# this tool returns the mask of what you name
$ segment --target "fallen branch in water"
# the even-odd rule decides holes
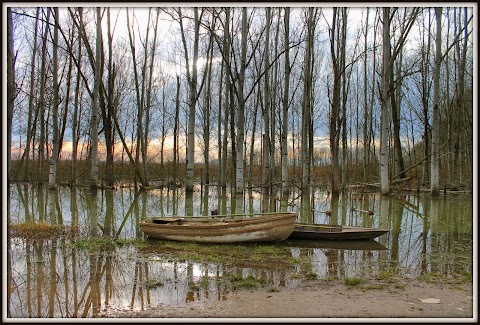
[[[373,215],[374,213],[373,211],[369,210],[363,210],[355,208],[350,209],[353,211],[354,211],[366,213],[369,215]]]

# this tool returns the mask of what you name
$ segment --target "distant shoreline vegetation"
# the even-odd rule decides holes
[[[148,163],[149,177],[152,188],[160,186],[179,187],[184,187],[185,181],[184,175],[186,167],[185,162],[179,163],[177,168],[179,177],[174,181],[172,171],[174,167],[172,161],[163,163]],[[67,186],[77,185],[82,186],[90,186],[86,176],[89,172],[90,164],[88,160],[77,160],[77,178],[72,180],[71,166],[72,162],[68,160],[61,160],[58,164],[58,185]],[[378,164],[373,163],[369,166],[370,176],[365,182],[362,175],[363,166],[349,165],[350,173],[349,182],[346,187],[350,189],[372,192],[378,191]],[[11,169],[13,174],[9,177],[12,182],[47,183],[48,177],[40,179],[36,167],[39,161],[31,161],[31,169],[25,174],[24,170],[19,169],[22,165],[20,160],[13,160]],[[135,183],[134,167],[127,162],[122,163],[117,161],[113,163],[114,185],[118,185]],[[331,164],[322,163],[313,167],[312,186],[328,190],[330,186]],[[205,183],[205,163],[195,163],[195,180],[197,184],[219,186],[218,163],[212,162],[209,167],[211,176],[209,183]],[[396,185],[392,190],[409,191],[428,190],[428,187],[421,184],[422,175],[420,168],[418,176],[410,176],[405,179],[394,180],[392,184]],[[246,189],[253,187],[262,187],[261,165],[255,165],[252,169],[252,183],[246,184]],[[468,180],[460,185],[443,184],[442,190],[471,192],[474,185]],[[292,167],[289,170],[292,177],[289,182],[291,189],[298,189],[300,184],[297,179],[301,174],[301,166]],[[106,176],[106,162],[99,162],[99,188],[106,187],[103,181]],[[227,180],[231,178],[232,170],[225,174]],[[275,178],[274,185],[279,186],[280,180]],[[228,187],[232,186],[231,180],[227,182]],[[44,175],[48,175],[47,165]],[[141,184],[136,184],[141,188]]]

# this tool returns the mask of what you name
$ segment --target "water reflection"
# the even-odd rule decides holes
[[[240,200],[226,190],[212,186],[200,188],[190,195],[179,188],[138,191],[128,188],[100,191],[78,188],[60,188],[51,192],[42,186],[18,184],[11,187],[9,216],[12,224],[27,222],[42,222],[78,227],[84,236],[77,243],[63,237],[45,240],[15,237],[7,238],[7,316],[12,317],[99,317],[121,310],[141,310],[162,304],[181,305],[194,301],[228,299],[230,293],[255,278],[257,285],[268,287],[295,287],[309,274],[324,277],[342,278],[356,276],[374,277],[383,270],[413,277],[432,272],[447,276],[472,273],[472,198],[461,196],[432,199],[428,196],[397,196],[383,197],[371,194],[351,194],[335,196],[316,190],[302,199],[296,192],[281,201],[265,200],[260,193],[250,190]],[[148,240],[145,248],[124,242],[144,238],[138,226],[141,220],[152,215],[205,215],[216,209],[221,214],[237,211],[239,205],[249,212],[263,211],[264,207],[300,212],[299,219],[308,222],[332,223],[387,228],[391,232],[366,245],[349,242],[306,242],[290,240],[272,245],[236,246],[193,246]],[[234,258],[224,259],[230,253]]]

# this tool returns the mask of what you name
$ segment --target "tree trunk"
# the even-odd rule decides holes
[[[180,80],[180,78],[177,74],[177,85],[175,113],[174,126],[174,130],[173,134],[174,138],[173,151],[173,182],[176,184],[178,177],[178,159],[179,161],[178,152],[178,140],[179,124],[180,102],[180,89],[181,85]]]
[[[205,97],[204,108],[204,127],[203,131],[204,141],[204,162],[205,184],[209,185],[210,181],[210,126],[211,104],[211,89],[212,71],[213,49],[213,37],[214,36],[210,35],[209,45],[210,51],[207,55],[207,85]],[[212,20],[212,24],[211,28],[214,29],[214,20]]]
[[[364,110],[363,133],[363,180],[366,184],[367,180],[367,169],[369,162],[369,142],[368,125],[368,121],[371,117],[368,110],[368,83],[367,63],[368,53],[367,55],[368,44],[367,39],[368,41],[369,13],[369,8],[366,8],[365,28],[364,30],[365,34],[364,47],[364,59],[363,64],[364,68],[363,83],[363,106]]]
[[[342,118],[341,120],[342,126],[338,129],[341,129],[342,135],[342,150],[341,173],[341,185],[342,191],[346,188],[347,174],[347,155],[348,157],[347,128],[346,124],[347,116],[347,97],[350,79],[351,68],[347,77],[346,66],[346,53],[347,19],[347,8],[341,8],[341,26],[339,26],[339,43],[340,66],[341,84],[341,106],[342,104],[341,113]],[[348,85],[346,84],[348,79]]]
[[[241,48],[240,71],[238,78],[238,94],[237,127],[237,153],[235,185],[235,193],[237,197],[242,197],[244,188],[244,148],[245,126],[245,109],[244,88],[246,64],[247,40],[248,33],[247,14],[247,7],[242,7],[242,33],[241,31],[242,38]],[[241,205],[236,206],[237,213],[242,213],[243,209]]]
[[[150,124],[151,99],[154,76],[155,57],[157,44],[158,24],[160,11],[157,7],[157,13],[155,19],[155,24],[152,44],[151,47],[151,57],[149,65],[148,82],[146,93],[145,116],[145,130],[143,143],[142,147],[143,165],[144,177],[146,181],[146,185],[148,185],[148,171],[147,167],[148,147],[148,140]],[[147,67],[148,47],[147,47],[149,39],[148,38],[148,31],[147,33],[147,37],[145,41],[145,63],[143,71],[146,73]],[[150,10],[149,12],[149,20],[150,18]]]
[[[332,169],[331,188],[332,193],[339,193],[340,189],[340,150],[339,146],[342,123],[341,105],[342,77],[344,74],[344,68],[345,64],[344,60],[345,44],[341,38],[343,27],[342,27],[345,23],[338,13],[338,8],[333,8],[332,27],[330,34],[330,48],[332,60],[333,78],[332,100],[329,125],[329,133]]]
[[[44,27],[44,31],[42,49],[42,54],[40,74],[40,84],[39,103],[40,125],[40,132],[38,148],[39,148],[39,182],[43,184],[44,178],[44,166],[46,141],[45,120],[45,92],[46,84],[45,86],[46,74],[46,53],[47,39],[49,32],[50,10],[47,9],[47,14]]]
[[[32,52],[31,64],[30,81],[30,89],[28,117],[27,131],[26,148],[24,153],[24,157],[25,161],[24,166],[25,166],[23,179],[27,182],[29,170],[30,156],[30,148],[34,131],[36,128],[33,122],[34,109],[35,81],[35,67],[37,48],[37,44],[39,8],[37,8],[35,17],[34,42]]]
[[[440,94],[440,72],[442,59],[441,48],[441,40],[442,36],[441,29],[442,7],[438,7],[435,9],[436,17],[436,31],[435,64],[433,76],[433,86],[434,90],[433,97],[432,122],[432,147],[431,170],[431,187],[432,195],[439,196],[439,168],[440,124],[439,100]]]
[[[114,185],[113,168],[113,136],[112,117],[114,110],[114,100],[115,78],[116,73],[115,65],[113,61],[113,47],[112,40],[113,36],[111,29],[110,8],[107,8],[107,27],[108,49],[108,78],[107,95],[106,93],[107,101],[106,105],[101,105],[102,116],[106,150],[106,185],[110,187]]]
[[[9,188],[11,173],[11,161],[12,139],[12,134],[13,112],[14,102],[16,95],[15,75],[14,60],[14,53],[13,30],[13,21],[11,7],[7,7],[7,134],[8,132],[7,139],[7,176],[8,174],[7,180],[8,184],[7,185]]]
[[[178,10],[180,18],[180,24],[182,35],[182,40],[184,48],[186,62],[188,85],[189,83],[189,105],[188,118],[187,137],[186,186],[186,191],[190,193],[193,192],[194,172],[195,142],[195,118],[196,112],[197,90],[197,68],[199,45],[199,32],[200,22],[198,12],[198,8],[194,8],[194,41],[193,48],[192,71],[190,72],[188,53],[182,19],[183,19],[180,7]]]
[[[220,179],[220,186],[225,189],[226,187],[227,162],[228,134],[228,123],[230,111],[231,85],[231,81],[229,71],[231,69],[230,62],[230,8],[226,7],[225,10],[226,15],[225,22],[223,46],[223,54],[224,58],[226,75],[225,96],[224,114],[223,121],[223,132],[222,155],[223,157],[221,167],[222,172]]]
[[[312,78],[312,63],[313,55],[312,55],[314,35],[314,8],[308,8],[307,37],[306,51],[304,65],[304,86],[302,102],[302,140],[301,144],[302,174],[302,179],[301,183],[302,195],[309,195],[309,188],[311,184],[311,177],[310,173],[311,169],[311,162],[309,141],[312,121],[311,118],[311,98],[313,81]]]
[[[290,77],[291,70],[289,57],[290,53],[289,49],[290,43],[289,35],[290,33],[290,8],[286,6],[284,17],[285,39],[284,48],[285,52],[284,75],[284,91],[282,105],[282,124],[281,153],[282,189],[283,198],[286,199],[289,193],[288,182],[288,147],[287,143],[288,137],[288,115],[289,99]]]
[[[269,76],[270,54],[270,37],[271,15],[271,8],[266,8],[266,29],[264,57],[265,74],[264,75],[264,103],[263,107],[264,109],[263,113],[264,121],[264,151],[263,155],[264,159],[263,169],[264,181],[262,185],[263,187],[263,193],[267,195],[271,194],[271,177],[270,162],[271,158],[270,137],[270,113],[271,105],[270,82]]]
[[[452,185],[456,188],[462,181],[462,161],[461,157],[462,147],[462,134],[464,126],[463,117],[465,110],[465,70],[468,39],[467,26],[467,13],[465,8],[464,17],[465,25],[463,26],[464,30],[463,44],[463,48],[460,47],[460,42],[457,42],[456,46],[458,79],[457,80],[457,90],[458,88],[456,99],[457,112],[456,117],[456,131],[454,135],[454,159],[453,163],[454,167],[454,181]],[[461,23],[460,23],[462,15],[460,10],[458,16],[458,21],[453,24],[460,26],[459,29],[460,30]]]
[[[146,142],[144,140],[145,136],[144,129],[145,127],[143,122],[144,116],[144,89],[146,74],[145,68],[146,66],[146,60],[142,67],[141,78],[142,78],[140,82],[139,74],[137,70],[135,43],[134,37],[130,23],[129,14],[127,8],[127,26],[130,46],[132,54],[134,76],[137,106],[137,131],[135,153],[135,169],[139,172],[141,166],[141,172],[137,173],[142,175],[141,176],[140,180],[143,186],[148,186],[147,172],[146,167],[146,151],[145,146]],[[150,18],[150,12],[149,10],[147,29],[147,34],[145,42],[145,46],[148,42],[148,37]],[[145,47],[145,59],[147,59],[147,52]],[[140,154],[142,154],[142,163],[140,163]]]
[[[78,125],[79,107],[80,85],[81,60],[78,61],[77,71],[76,86],[74,104],[74,109],[72,123],[72,152],[71,175],[71,183],[73,186],[76,182],[76,172],[78,140]],[[77,28],[78,30],[78,57],[80,58],[82,55],[82,39],[81,35],[82,33],[81,28]],[[83,7],[78,7],[78,13],[80,17],[80,25],[83,26]]]
[[[255,101],[255,105],[253,116],[252,136],[250,137],[252,138],[251,142],[249,160],[249,178],[248,183],[251,189],[253,186],[253,179],[254,159],[254,155],[256,131],[257,120],[258,108],[262,99],[261,98],[261,93],[260,89],[257,93],[257,97]]]
[[[391,109],[390,92],[390,65],[391,61],[390,56],[391,56],[390,33],[390,8],[386,6],[383,10],[383,45],[382,68],[381,93],[381,105],[380,128],[380,189],[382,194],[390,194],[389,163],[389,148],[388,144],[389,132],[389,113]]]
[[[53,56],[53,65],[52,69],[53,77],[53,105],[52,122],[53,126],[52,143],[52,150],[50,160],[49,185],[49,188],[56,188],[57,169],[57,165],[59,150],[58,111],[59,102],[59,98],[58,71],[58,38],[59,20],[59,16],[58,7],[54,7],[54,23]]]
[[[94,89],[92,102],[91,123],[91,140],[92,144],[91,151],[91,168],[90,185],[92,189],[97,187],[98,179],[98,112],[99,96],[101,76],[102,45],[101,12],[100,7],[97,7],[96,12],[96,46],[95,69]]]

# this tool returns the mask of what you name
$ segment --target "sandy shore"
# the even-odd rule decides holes
[[[414,281],[399,285],[380,283],[372,283],[359,286],[348,286],[339,280],[329,281],[313,280],[294,288],[283,288],[279,291],[272,292],[265,288],[260,288],[252,290],[241,290],[231,294],[227,300],[221,301],[193,302],[181,307],[159,306],[138,312],[117,313],[106,317],[137,318],[149,319],[156,318],[168,318],[172,321],[186,321],[191,318],[198,322],[213,321],[233,321],[237,318],[259,318],[268,321],[299,322],[311,322],[325,317],[331,321],[339,317],[341,321],[359,321],[366,318],[375,318],[369,321],[386,321],[398,318],[422,318],[426,320],[432,318],[436,321],[447,318],[452,318],[457,322],[477,322],[477,299],[472,284],[455,285],[436,283],[436,284]]]

